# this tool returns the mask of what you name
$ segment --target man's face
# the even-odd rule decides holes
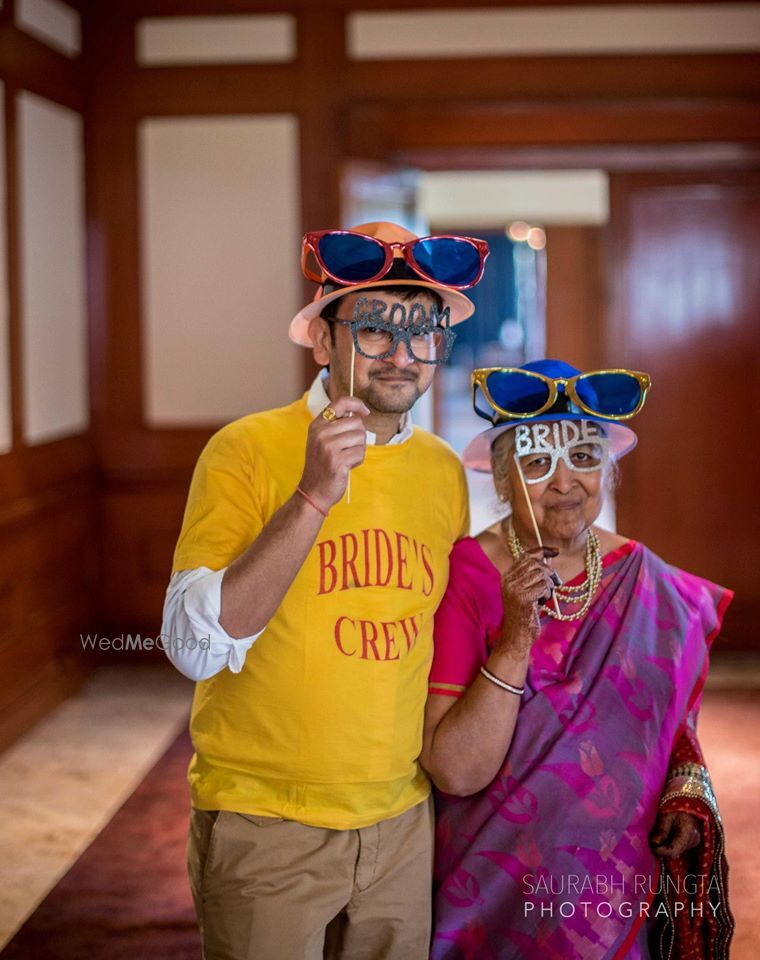
[[[401,414],[409,410],[420,396],[430,387],[435,371],[435,365],[420,362],[411,357],[404,342],[400,340],[394,353],[388,357],[380,359],[370,359],[356,352],[354,363],[354,394],[376,413]],[[333,323],[320,319],[313,322],[316,335],[315,358],[321,365],[330,364],[330,393],[333,397],[350,394],[353,338],[350,327],[343,323]],[[393,293],[386,294],[379,290],[371,295],[387,302],[386,316],[403,316],[414,300],[423,304],[429,314],[433,299],[422,290],[415,289],[413,298],[405,301]],[[345,294],[338,302],[337,319],[349,321],[354,319],[357,300],[368,295],[363,292]],[[406,310],[392,310],[395,304],[401,304]],[[330,339],[329,326],[334,329],[334,343]]]

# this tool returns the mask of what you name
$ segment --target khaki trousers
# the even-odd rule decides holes
[[[221,811],[192,810],[188,847],[188,869],[206,960],[402,960],[427,960],[430,940],[433,826],[432,798],[399,816],[359,830],[334,830],[310,827],[293,821]]]

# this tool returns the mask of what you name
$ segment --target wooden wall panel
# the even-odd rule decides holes
[[[569,101],[580,98],[603,101],[638,101],[649,98],[696,98],[729,97],[747,100],[757,96],[760,86],[758,70],[760,55],[752,53],[732,54],[678,54],[571,57],[567,56],[464,59],[372,61],[351,62],[347,75],[353,100],[360,102],[393,100],[402,105],[411,97],[438,105],[454,100],[493,103],[525,99],[540,103],[545,100]]]
[[[532,101],[526,97],[496,104],[421,101],[412,99],[397,103],[359,102],[348,113],[347,148],[351,156],[384,158],[390,156],[408,164],[443,168],[495,166],[510,166],[515,160],[502,152],[504,148],[569,147],[604,147],[608,155],[612,144],[626,144],[628,163],[634,161],[636,150],[674,144],[752,144],[760,141],[760,107],[757,100],[700,97],[682,101],[662,98],[622,99],[616,95],[602,102],[580,98]],[[697,147],[693,160],[700,161],[700,151]],[[681,164],[691,162],[682,155]]]
[[[272,0],[111,0],[110,7],[115,13],[127,11],[136,16],[213,15],[251,13],[280,13],[284,10],[296,12],[308,12],[314,9],[314,0],[288,0],[287,4]],[[320,0],[320,8],[326,11],[409,9],[409,0]],[[578,0],[478,0],[477,6],[485,8],[496,7],[572,6],[578,4]],[[460,0],[415,0],[414,9],[432,9],[461,8],[466,5]],[[666,4],[670,5],[691,4],[695,0],[633,0],[639,6]],[[611,6],[631,4],[632,0],[583,0],[583,6],[607,5]],[[70,4],[78,9],[87,5],[88,0],[77,0]],[[751,3],[753,0],[738,0],[739,3]]]
[[[102,498],[102,543],[103,559],[100,585],[103,608],[102,626],[107,635],[136,631],[154,637],[160,630],[162,606],[171,571],[172,556],[181,525],[190,473],[172,483],[156,484],[143,482],[111,485]],[[118,562],[108,562],[113,555]]]
[[[88,432],[27,448],[23,439],[23,405],[19,220],[17,95],[25,89],[81,113],[85,105],[85,71],[82,62],[74,62],[14,28],[12,2],[0,10],[0,64],[5,90],[5,174],[9,327],[9,345],[13,438],[12,450],[0,457],[0,673],[0,750],[80,685],[90,666],[80,649],[79,632],[85,625],[94,625],[97,617],[97,543],[95,462]]]
[[[0,521],[0,615],[3,621],[0,636],[0,669],[4,678],[0,690],[0,749],[79,685],[90,668],[90,661],[82,652],[80,632],[97,628],[96,611],[93,601],[96,594],[98,556],[94,482],[85,479],[39,501],[26,515]]]
[[[546,226],[547,287],[546,292],[546,354],[550,357],[562,359],[583,370],[598,369],[602,359],[601,334],[603,299],[602,255],[602,228],[595,226]]]
[[[611,181],[610,280],[614,299],[604,347],[607,362],[649,371],[654,383],[647,406],[634,425],[640,438],[639,447],[623,461],[623,482],[619,499],[619,528],[646,543],[670,561],[737,591],[726,622],[725,641],[736,647],[756,647],[760,597],[756,571],[760,563],[760,524],[753,467],[760,439],[757,400],[760,383],[760,341],[757,318],[760,313],[760,286],[755,261],[760,242],[760,173],[741,176],[618,176]]]

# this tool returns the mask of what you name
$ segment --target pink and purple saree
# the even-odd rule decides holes
[[[582,622],[546,621],[532,651],[526,687],[513,739],[500,772],[484,791],[463,799],[438,793],[434,933],[430,960],[607,960],[668,955],[679,958],[725,956],[732,926],[727,906],[720,817],[699,801],[667,807],[691,811],[703,820],[703,844],[691,859],[661,865],[648,844],[669,770],[675,762],[702,761],[694,731],[711,646],[732,593],[668,565],[639,543],[630,541],[604,558],[603,579],[595,602]],[[500,630],[502,618],[500,576],[475,540],[466,538],[453,548],[449,587],[436,616],[435,653],[429,688],[434,695],[460,696],[472,682]]]

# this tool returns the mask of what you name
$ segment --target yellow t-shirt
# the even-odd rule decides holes
[[[448,557],[454,541],[467,533],[469,521],[465,478],[459,460],[443,441],[416,427],[411,438],[398,444],[367,447],[365,463],[351,472],[351,504],[344,498],[330,510],[310,554],[265,630],[249,651],[241,674],[226,670],[196,685],[190,728],[196,753],[188,770],[194,807],[282,817],[310,825],[339,829],[358,828],[404,812],[427,797],[430,785],[418,764],[427,681],[432,655],[433,616],[448,580]],[[293,494],[303,470],[306,436],[311,417],[305,397],[286,408],[249,415],[224,427],[212,437],[197,462],[173,563],[173,571],[204,566],[220,570],[243,552],[275,513]]]

